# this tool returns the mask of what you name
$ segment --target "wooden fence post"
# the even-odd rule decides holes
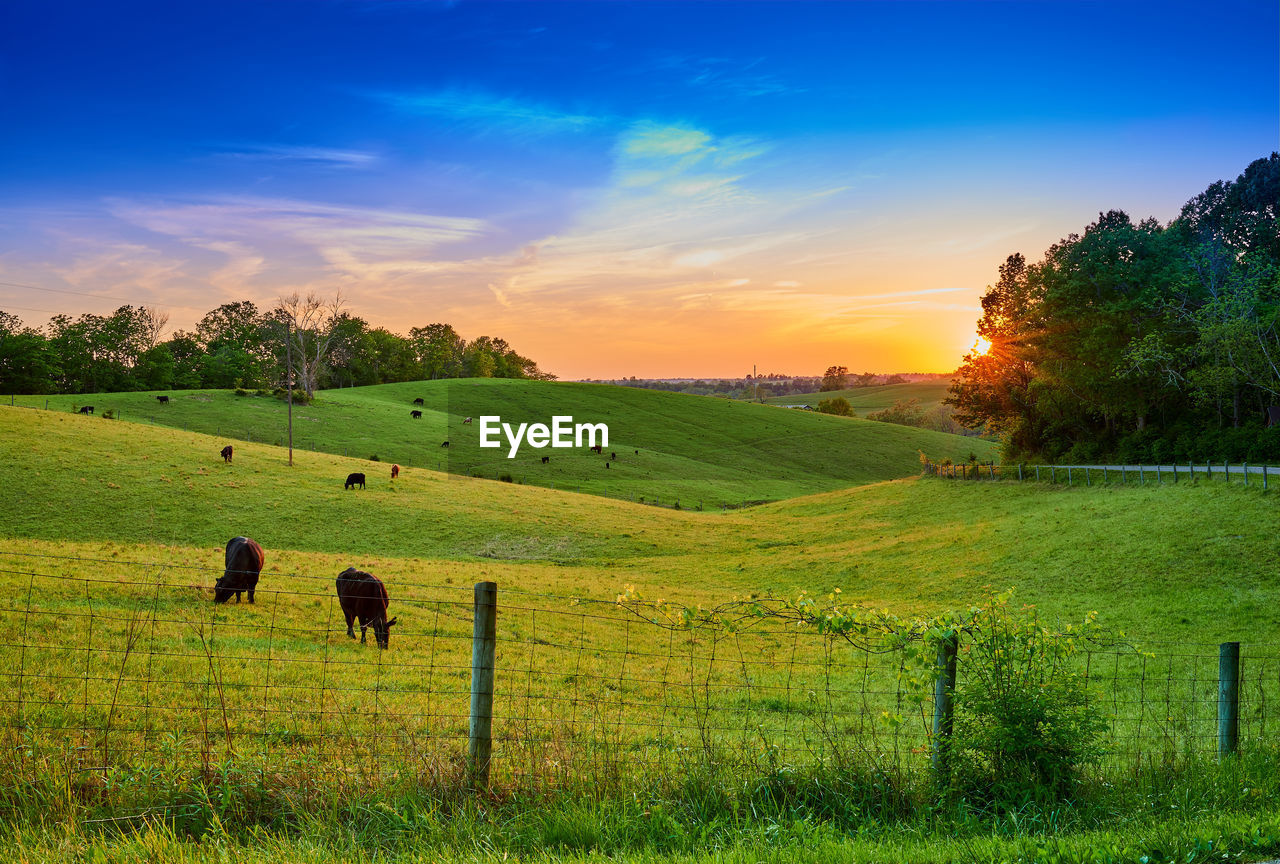
[[[1247,487],[1249,484],[1249,469],[1247,461],[1243,462],[1244,480],[1244,485]]]
[[[469,746],[468,751],[468,765],[473,786],[478,788],[487,787],[489,780],[491,750],[496,637],[496,609],[497,587],[496,582],[481,582],[474,585],[474,604]]]
[[[1071,486],[1072,484],[1072,467],[1068,465],[1068,485]]]
[[[1140,486],[1145,486],[1145,476],[1142,465],[1140,462],[1138,466],[1139,470],[1140,482]]]
[[[1263,482],[1263,490],[1266,491],[1267,490],[1268,466],[1264,463],[1262,472]]]
[[[939,786],[948,785],[950,777],[949,751],[951,743],[953,724],[953,696],[956,684],[958,641],[958,633],[953,632],[939,641],[937,659],[937,678],[935,687],[932,746],[931,751],[932,763],[935,779]]]
[[[1240,659],[1240,642],[1227,642],[1220,645],[1218,700],[1218,753],[1220,758],[1237,752],[1238,741]]]
[[[1086,465],[1085,469],[1086,477],[1086,486],[1091,488],[1091,477],[1090,472],[1088,467]]]
[[[1018,473],[1019,483],[1023,482],[1023,467],[1022,463],[1018,463]]]

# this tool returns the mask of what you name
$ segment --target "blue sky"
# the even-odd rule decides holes
[[[953,2],[429,3],[425,2],[73,3],[10,1],[0,11],[0,283],[0,307],[38,325],[52,312],[108,312],[122,300],[164,306],[181,328],[222,302],[251,298],[264,307],[291,290],[343,291],[352,312],[396,331],[444,319],[468,336],[499,335],[561,376],[741,374],[751,367],[810,374],[832,363],[879,371],[952,369],[972,340],[978,297],[1011,251],[1034,257],[1111,207],[1168,221],[1186,199],[1280,146],[1277,3]]]

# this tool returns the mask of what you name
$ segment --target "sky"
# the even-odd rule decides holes
[[[1038,260],[1050,245],[1112,209],[1168,222],[1187,199],[1280,147],[1280,3],[1267,2],[762,2],[424,2],[380,0],[143,3],[6,0],[0,7],[0,308],[40,327],[53,314],[109,313],[123,303],[160,306],[182,330],[222,303],[250,299],[265,310],[292,291],[344,296],[350,313],[398,333],[443,320],[467,338],[498,336],[560,378],[734,376],[758,371],[818,375],[830,364],[874,372],[952,371],[973,342],[980,297],[1009,253]]]

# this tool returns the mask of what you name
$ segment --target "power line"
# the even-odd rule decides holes
[[[0,286],[74,295],[129,304],[148,305],[155,305],[167,308],[180,309],[199,312],[209,310],[203,310],[199,308],[177,304],[156,303],[152,304],[143,304],[137,300],[79,291],[68,289],[60,289],[21,283],[16,283],[5,281],[0,281]],[[26,308],[26,311],[48,312],[51,310],[43,310]]]

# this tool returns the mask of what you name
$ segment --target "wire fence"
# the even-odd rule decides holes
[[[1267,464],[1196,462],[1152,464],[1058,464],[1046,465],[1018,463],[998,466],[994,461],[984,462],[954,463],[948,460],[941,462],[924,461],[923,474],[952,480],[1037,482],[1056,485],[1083,486],[1195,484],[1205,482],[1223,482],[1258,487],[1265,491],[1279,478],[1277,467]]]
[[[464,777],[475,732],[475,605],[471,586],[407,584],[387,577],[395,624],[387,651],[351,638],[330,576],[265,572],[253,603],[215,605],[210,587],[222,568],[0,552],[0,732],[13,772],[34,760],[80,770],[189,770],[232,760],[280,773],[302,764],[376,782],[393,774],[440,778]],[[921,688],[905,652],[885,644],[856,644],[766,615],[732,628],[710,621],[679,627],[615,602],[499,587],[494,626],[491,781],[502,784],[624,783],[705,766],[748,771],[858,764],[901,775],[928,770],[935,709],[931,688]],[[1107,716],[1107,760],[1123,766],[1218,751],[1220,703],[1219,645],[1151,642],[1090,646],[1075,657]],[[1242,749],[1276,742],[1273,702],[1280,693],[1280,655],[1271,646],[1245,645],[1238,673],[1238,741]],[[961,643],[958,675],[963,687],[966,655]]]

